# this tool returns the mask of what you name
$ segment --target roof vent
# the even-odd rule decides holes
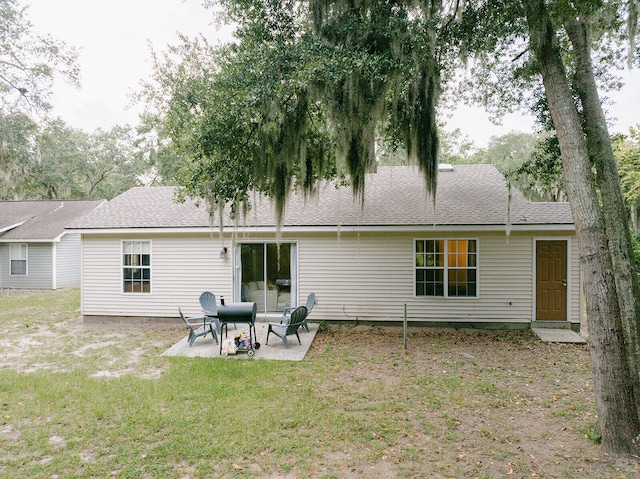
[[[441,172],[452,172],[454,169],[452,164],[444,163],[439,163],[438,166],[438,171]]]

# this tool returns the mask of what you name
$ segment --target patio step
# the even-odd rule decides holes
[[[587,342],[583,337],[570,329],[537,328],[532,328],[532,330],[543,342],[568,343],[574,343],[583,344]]]

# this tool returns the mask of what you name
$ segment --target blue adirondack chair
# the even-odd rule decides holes
[[[220,335],[220,322],[218,316],[216,297],[213,293],[206,291],[201,294],[199,298],[200,305],[202,310],[204,314],[204,319],[205,323],[211,323],[215,324],[216,330]]]
[[[307,309],[307,317],[309,313],[310,314],[317,300],[315,293],[310,293],[307,299],[305,306]],[[296,308],[292,307],[284,308],[281,323],[289,323],[291,314]],[[309,328],[306,319],[305,319],[302,325],[306,330],[309,333]]]
[[[287,336],[294,335],[295,333],[300,345],[301,343],[300,338],[297,330],[302,326],[306,319],[308,312],[307,308],[304,306],[300,306],[291,313],[288,323],[268,323],[268,331],[265,344],[268,344],[269,335],[272,333],[282,339],[285,346],[288,350],[288,343]]]
[[[188,340],[190,348],[198,337],[205,337],[209,333],[211,333],[217,345],[218,343],[218,337],[216,332],[211,323],[207,323],[204,321],[204,317],[192,317],[186,318],[183,313],[180,307],[178,307],[180,315],[183,321],[189,329],[189,333]]]

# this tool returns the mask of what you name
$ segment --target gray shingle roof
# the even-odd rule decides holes
[[[105,200],[44,200],[42,201],[0,201],[0,241],[15,240],[34,241],[47,241],[55,239],[65,232],[65,227],[73,221],[89,212]]]
[[[427,195],[422,174],[415,167],[379,167],[376,173],[367,175],[363,209],[359,199],[354,199],[350,187],[336,188],[332,182],[321,183],[313,195],[292,194],[287,203],[282,227],[311,227],[352,226],[375,227],[412,226],[456,226],[505,225],[507,220],[508,191],[504,177],[491,165],[456,165],[452,171],[439,172],[435,210],[432,199]],[[189,199],[183,204],[174,202],[174,187],[141,187],[131,189],[71,224],[70,228],[87,229],[207,227],[211,225],[205,202]],[[519,191],[512,189],[511,210],[511,225],[557,224],[572,225],[573,221],[568,203],[532,203],[527,201]],[[241,222],[242,226],[275,227],[274,210],[270,201],[263,197],[255,197],[252,201],[252,209]],[[225,228],[234,224],[225,216]],[[218,225],[218,218],[216,214],[213,225]]]

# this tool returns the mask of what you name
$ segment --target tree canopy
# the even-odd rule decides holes
[[[629,209],[634,232],[636,236],[640,235],[640,226],[638,223],[638,209],[640,206],[640,131],[638,126],[630,129],[629,135],[618,135],[613,139],[614,151],[618,165],[623,196],[626,204]]]
[[[101,197],[110,198],[139,182],[143,173],[149,170],[149,159],[137,145],[139,135],[128,127],[116,126],[108,131],[85,132],[71,127],[61,120],[46,117],[51,107],[49,98],[54,80],[62,79],[74,85],[79,86],[79,67],[77,61],[77,50],[56,39],[36,32],[29,20],[27,7],[20,6],[18,0],[0,0],[0,179],[0,199],[63,199]]]
[[[76,86],[79,82],[79,68],[77,62],[77,51],[50,37],[37,34],[28,19],[26,7],[21,7],[17,0],[0,0],[0,113],[5,114],[18,111],[30,114],[41,113],[51,108],[48,99],[54,78],[58,77],[63,78]]]
[[[356,196],[364,195],[364,174],[375,167],[377,137],[385,136],[390,144],[404,148],[411,162],[421,165],[430,189],[435,189],[438,142],[435,109],[440,91],[441,77],[448,71],[438,38],[438,26],[442,21],[439,3],[411,4],[388,2],[361,2],[356,5],[340,2],[308,3],[252,0],[239,2],[224,2],[228,16],[239,25],[237,43],[212,49],[203,39],[186,40],[163,56],[155,55],[155,75],[142,96],[157,106],[167,133],[188,162],[181,183],[189,194],[202,195],[216,206],[245,203],[249,189],[261,191],[275,199],[280,214],[290,188],[299,187],[310,193],[318,178],[348,175]]]
[[[222,7],[227,20],[238,25],[236,43],[212,48],[204,39],[182,39],[164,55],[155,54],[155,74],[140,97],[155,106],[167,135],[185,162],[180,181],[185,193],[207,197],[216,208],[230,202],[236,210],[247,201],[247,191],[258,190],[274,198],[280,213],[289,190],[298,187],[311,192],[316,178],[348,176],[357,195],[363,196],[363,173],[373,168],[381,146],[387,156],[397,149],[408,156],[408,163],[421,165],[429,188],[435,188],[439,140],[436,109],[461,100],[483,104],[497,117],[518,107],[537,112],[541,127],[552,128],[538,67],[530,51],[523,8],[519,2],[416,2],[344,1],[227,0],[206,2],[212,7]],[[607,2],[605,9],[592,2],[581,2],[577,7],[587,12],[602,10],[597,23],[596,58],[600,67],[597,73],[605,90],[618,85],[606,72],[625,63],[624,41],[630,37],[622,22],[629,14],[629,2]],[[559,0],[552,6],[557,15],[574,7]],[[567,65],[571,68],[571,47],[562,43]]]
[[[59,119],[47,121],[39,125],[22,113],[15,113],[10,115],[0,115],[0,135],[4,140],[4,148],[0,149],[0,165],[4,165],[0,172],[4,180],[0,184],[0,199],[58,199],[111,198],[131,187],[142,183],[153,165],[145,143],[140,144],[139,134],[128,126],[116,126],[107,131],[100,130],[90,133],[71,127]]]

